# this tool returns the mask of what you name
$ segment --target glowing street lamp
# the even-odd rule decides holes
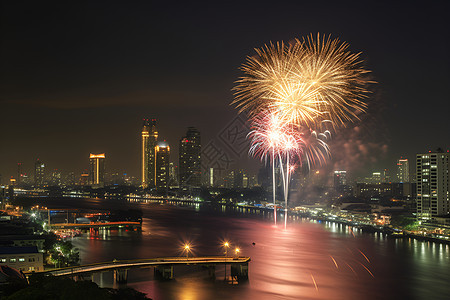
[[[184,246],[184,250],[186,253],[187,261],[188,259],[188,257],[190,249],[190,245],[189,244],[185,244]]]
[[[239,256],[240,249],[238,248],[235,249],[236,256]]]
[[[223,246],[225,247],[225,255],[227,258],[227,252],[230,245],[229,246],[229,242],[224,242]]]

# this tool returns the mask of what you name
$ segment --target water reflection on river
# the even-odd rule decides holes
[[[152,299],[368,299],[448,299],[450,291],[448,282],[450,278],[450,248],[445,245],[409,240],[391,240],[380,234],[365,234],[335,223],[298,220],[290,224],[287,231],[274,227],[267,216],[248,216],[226,215],[222,212],[206,211],[158,205],[136,204],[144,210],[143,233],[123,230],[101,232],[96,236],[85,234],[74,239],[75,246],[79,248],[83,264],[118,259],[131,259],[181,255],[181,246],[184,241],[191,241],[194,255],[221,255],[220,241],[226,239],[240,248],[242,255],[251,257],[248,283],[232,285],[223,281],[224,269],[217,267],[215,281],[209,280],[205,271],[198,267],[180,267],[175,269],[175,280],[164,282],[153,280],[153,269],[130,270],[128,285],[148,294]],[[94,275],[94,281],[104,286],[112,286],[112,273]]]

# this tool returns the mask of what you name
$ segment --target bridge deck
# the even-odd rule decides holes
[[[87,224],[79,223],[61,223],[49,224],[52,229],[58,228],[65,229],[74,229],[93,228],[108,227],[129,226],[141,226],[141,223],[139,222],[119,221],[121,222],[109,222],[105,223],[101,222],[85,223]]]
[[[250,257],[228,257],[218,256],[216,257],[191,257],[188,259],[185,257],[174,257],[164,258],[144,259],[117,261],[107,262],[63,268],[40,272],[36,273],[45,274],[50,274],[56,276],[60,276],[77,275],[85,273],[91,273],[107,271],[118,269],[140,268],[161,266],[162,265],[197,265],[220,264],[242,264],[247,263],[251,260]]]

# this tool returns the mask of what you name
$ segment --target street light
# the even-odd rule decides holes
[[[228,241],[225,241],[223,245],[225,248],[225,256],[227,259],[227,252],[230,245]],[[227,280],[227,265],[225,261],[225,273],[224,280]]]
[[[236,256],[238,256],[240,251],[240,249],[238,248],[235,249]]]
[[[227,252],[230,245],[229,246],[229,242],[224,242],[223,246],[225,247],[225,255],[227,258]]]
[[[188,257],[190,249],[190,245],[189,244],[185,244],[184,249],[185,252],[186,250],[187,261],[188,259]]]

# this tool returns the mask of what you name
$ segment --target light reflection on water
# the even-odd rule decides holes
[[[365,299],[446,299],[450,290],[447,282],[450,277],[449,246],[411,240],[390,239],[379,233],[371,234],[338,223],[300,220],[290,224],[287,232],[281,226],[274,228],[268,215],[251,216],[247,209],[241,209],[247,217],[224,216],[223,210],[203,212],[199,209],[188,209],[157,205],[142,205],[144,212],[143,232],[119,230],[107,232],[100,231],[97,236],[84,235],[73,240],[80,251],[83,264],[118,259],[148,258],[180,255],[180,243],[187,239],[192,241],[196,255],[221,255],[220,240],[228,239],[241,249],[241,254],[252,258],[249,269],[249,283],[230,285],[223,281],[224,267],[216,267],[216,281],[207,279],[207,272],[199,267],[180,267],[175,270],[175,280],[166,282],[153,280],[153,269],[130,270],[128,285],[148,294],[152,299]],[[112,273],[103,273],[94,275],[94,280],[103,286],[112,286]]]

